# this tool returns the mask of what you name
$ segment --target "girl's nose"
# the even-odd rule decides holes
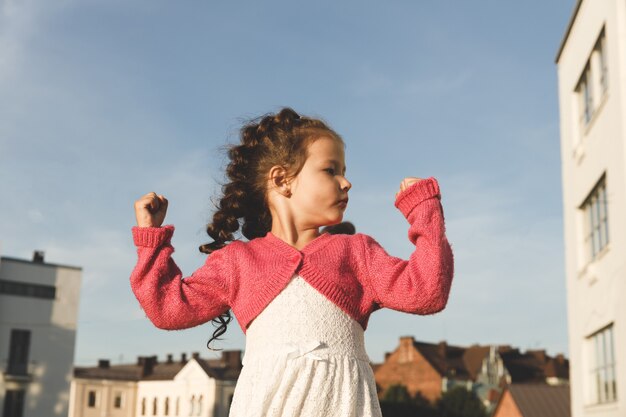
[[[351,189],[352,185],[346,178],[343,178],[343,180],[341,184],[341,190],[345,192],[349,191]]]

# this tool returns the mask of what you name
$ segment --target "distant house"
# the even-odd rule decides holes
[[[0,257],[0,374],[0,409],[4,417],[47,417],[53,415],[68,415],[68,402],[76,336],[80,288],[83,271],[78,267],[52,264],[44,262],[44,252],[35,251],[32,260]]]
[[[179,361],[175,361],[170,354],[164,362],[159,362],[156,356],[139,357],[136,364],[112,365],[106,360],[100,360],[97,367],[76,367],[71,385],[69,417],[111,416],[115,417],[154,416],[184,416],[227,417],[236,383],[242,368],[241,359],[241,351],[224,351],[221,358],[209,360],[201,358],[195,353],[189,361],[184,353]]]
[[[468,347],[451,346],[444,342],[436,344],[415,341],[413,337],[400,337],[400,344],[396,350],[386,354],[384,363],[373,366],[380,397],[393,384],[403,384],[412,396],[419,393],[431,402],[436,401],[445,392],[459,385],[475,392],[488,408],[493,408],[498,399],[503,388],[511,384],[520,383],[540,383],[552,385],[567,384],[569,376],[568,369],[568,361],[561,355],[551,357],[541,350],[522,352],[509,346],[483,346],[475,345]]]
[[[513,384],[505,388],[505,389],[497,405],[492,417],[570,417],[570,389],[568,385],[553,386],[542,384]]]

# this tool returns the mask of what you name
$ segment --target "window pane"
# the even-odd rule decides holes
[[[596,371],[595,377],[596,385],[596,398],[595,402],[599,403],[602,402],[601,385],[600,373]]]
[[[601,83],[604,93],[608,88],[608,67],[607,63],[606,42],[606,38],[604,32],[602,32],[599,42],[599,54],[601,66]]]
[[[7,390],[5,393],[3,411],[3,417],[22,417],[23,415],[24,404],[25,392],[24,390]]]
[[[594,231],[593,210],[591,209],[591,205],[587,206],[589,226],[588,232],[589,234],[589,240],[591,259],[595,259],[596,250],[595,252]]]
[[[92,408],[96,406],[96,392],[94,391],[89,391],[88,393],[88,397],[87,401],[88,403],[88,407]]]
[[[122,407],[122,393],[120,392],[116,392],[114,396],[114,408],[118,408],[118,409]]]
[[[30,337],[31,333],[30,330],[12,329],[10,335],[9,348],[8,373],[14,375],[26,375],[27,373],[30,347]]]
[[[607,373],[608,395],[608,399],[612,401],[616,399],[616,394],[615,390],[616,386],[615,375],[615,371],[613,366],[612,366],[608,368]]]
[[[592,389],[596,396],[594,403],[603,403],[616,401],[617,394],[616,387],[615,358],[614,356],[615,352],[613,344],[613,330],[611,325],[590,337],[589,341],[593,344],[594,357],[590,358],[592,377],[591,379],[595,385]]]
[[[608,202],[606,196],[606,187],[602,186],[602,217],[603,215],[602,224],[603,229],[604,227],[604,232],[605,244],[610,242],[609,241],[609,221]]]

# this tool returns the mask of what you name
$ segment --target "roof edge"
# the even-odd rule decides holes
[[[573,12],[571,16],[564,36],[562,40],[555,58],[555,63],[558,64],[558,62],[565,46],[572,28],[577,16],[583,0],[578,0],[574,8]]]
[[[28,264],[38,266],[61,268],[75,270],[82,271],[82,267],[68,265],[52,263],[44,262],[40,263],[25,259],[11,257],[9,256],[0,256],[0,261],[18,262],[19,263]]]

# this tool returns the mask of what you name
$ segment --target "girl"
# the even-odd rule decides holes
[[[148,317],[159,329],[186,329],[216,319],[222,323],[209,342],[224,333],[232,309],[246,337],[246,349],[230,412],[230,417],[293,416],[324,417],[381,416],[374,378],[364,344],[364,333],[371,313],[383,307],[415,314],[433,314],[445,308],[453,275],[453,254],[446,238],[438,182],[434,179],[405,178],[401,184],[394,203],[410,223],[409,238],[416,247],[408,262],[391,256],[370,236],[320,233],[320,227],[341,223],[351,185],[345,175],[344,144],[340,136],[319,120],[300,116],[287,108],[242,127],[241,144],[230,147],[226,172],[230,182],[223,187],[223,195],[207,231],[213,241],[199,249],[209,254],[204,265],[185,279],[172,258],[171,238],[175,227],[162,226],[168,203],[163,196],[151,192],[134,203],[138,227],[133,228],[134,241],[138,249],[138,262],[131,276],[131,286]],[[234,238],[240,228],[246,242]]]

